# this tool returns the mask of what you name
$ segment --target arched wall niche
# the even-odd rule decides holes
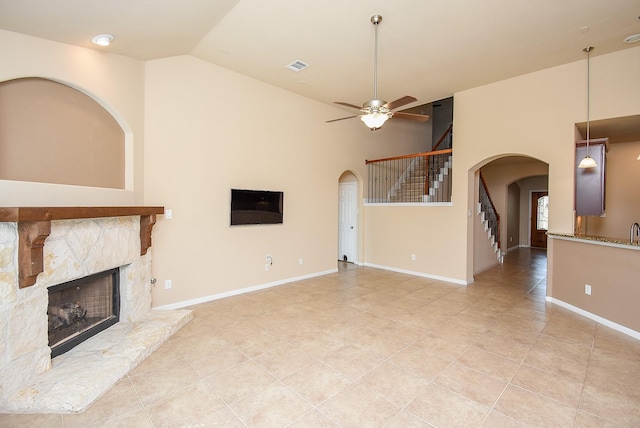
[[[7,180],[116,189],[127,188],[126,171],[127,141],[131,136],[113,115],[100,103],[83,91],[61,82],[38,77],[25,77],[0,82],[0,180]]]

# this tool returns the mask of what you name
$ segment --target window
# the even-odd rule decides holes
[[[537,199],[537,230],[548,230],[548,196],[544,196]]]

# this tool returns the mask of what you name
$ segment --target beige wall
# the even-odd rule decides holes
[[[507,249],[519,247],[520,243],[520,201],[521,193],[519,185],[516,181],[508,186],[508,193],[507,224],[507,236],[505,237],[507,241]]]
[[[342,110],[315,102],[188,56],[147,62],[146,68],[145,203],[152,205],[160,204],[173,211],[173,219],[161,218],[154,228],[154,274],[159,280],[154,292],[154,306],[162,306],[229,293],[329,271],[337,269],[338,205],[339,178],[346,171],[352,171],[360,177],[366,177],[365,160],[419,151],[423,124],[406,121],[392,121],[379,131],[371,132],[357,119],[327,124],[325,120],[345,114]],[[229,227],[229,195],[231,187],[284,191],[284,223],[279,225]],[[269,271],[264,269],[266,255],[272,255],[273,265]],[[167,279],[172,279],[173,289],[165,290],[163,285]],[[358,258],[367,258],[368,254],[360,252]]]
[[[143,153],[144,131],[144,63],[124,57],[71,46],[10,32],[0,30],[0,82],[23,77],[41,77],[61,82],[80,90],[92,97],[113,115],[125,132],[125,190],[90,187],[34,183],[23,181],[0,180],[0,206],[53,206],[86,205],[137,205],[143,203]]]

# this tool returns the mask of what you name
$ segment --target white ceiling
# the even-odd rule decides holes
[[[373,98],[374,27],[369,18],[376,13],[384,17],[379,27],[378,96],[388,102],[409,94],[420,100],[408,107],[441,99],[461,90],[585,58],[584,47],[595,46],[592,57],[635,46],[621,42],[625,37],[640,32],[640,0],[333,0],[0,0],[0,28],[69,44],[112,52],[143,60],[188,54],[325,103],[344,101],[358,105]],[[88,41],[99,33],[113,33],[117,39],[107,48],[94,47]],[[294,60],[302,60],[311,66],[297,73],[284,68]]]

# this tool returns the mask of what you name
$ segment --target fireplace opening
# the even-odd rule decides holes
[[[119,293],[119,267],[61,284],[49,287],[48,320],[48,337],[52,358],[65,353],[82,342],[113,325],[119,321],[120,300]]]

